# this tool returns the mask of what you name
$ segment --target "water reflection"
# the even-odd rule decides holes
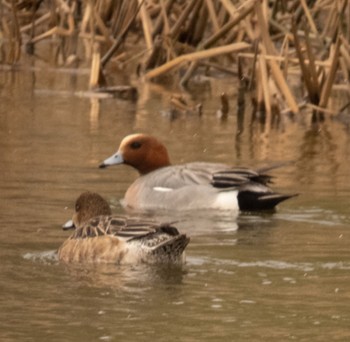
[[[82,286],[104,287],[112,289],[117,289],[131,293],[136,292],[145,291],[156,284],[171,285],[181,284],[184,275],[186,271],[180,266],[150,265],[123,266],[110,264],[88,265],[63,265],[65,272],[73,282],[77,282]]]
[[[67,263],[59,262],[56,249],[51,251],[33,252],[24,253],[23,258],[31,262],[46,265],[55,265],[60,267],[71,281],[82,286],[103,287],[117,289],[130,292],[136,291],[138,292],[148,288],[154,284],[173,284],[171,285],[181,284],[183,277],[186,273],[186,266],[162,264],[154,265],[141,264],[139,265],[118,265],[110,263]]]
[[[129,339],[140,342],[146,339],[168,340],[170,336],[180,336],[183,341],[208,340],[264,340],[309,339],[317,335],[328,340],[349,337],[348,276],[350,266],[349,249],[350,138],[347,121],[326,116],[324,122],[314,126],[308,113],[292,117],[281,116],[270,124],[254,118],[247,99],[245,111],[236,112],[236,89],[231,80],[220,80],[185,95],[195,102],[203,102],[202,117],[181,116],[174,121],[160,115],[169,105],[169,100],[174,92],[184,95],[182,91],[153,84],[137,84],[140,96],[136,103],[118,99],[92,99],[78,96],[87,83],[88,74],[76,75],[33,68],[29,71],[1,72],[0,145],[0,216],[2,233],[0,239],[2,267],[0,285],[3,290],[0,340],[70,340]],[[96,191],[112,202],[114,214],[126,214],[119,203],[129,185],[138,175],[129,168],[121,166],[108,172],[102,172],[97,167],[108,151],[113,152],[124,135],[140,130],[157,136],[168,145],[173,164],[199,160],[257,167],[281,161],[295,161],[276,171],[273,187],[280,192],[301,194],[279,206],[275,213],[250,213],[237,215],[230,213],[215,212],[179,213],[160,212],[144,214],[160,221],[172,221],[192,239],[187,250],[187,264],[181,268],[162,268],[143,265],[135,267],[117,267],[113,265],[64,265],[57,261],[55,251],[68,235],[60,227],[70,216],[75,197],[84,190]],[[224,122],[215,116],[221,92],[228,93],[231,111]]]

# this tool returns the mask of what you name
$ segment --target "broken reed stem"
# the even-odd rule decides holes
[[[181,28],[188,17],[195,6],[198,0],[192,0],[182,12],[180,16],[177,21],[173,27],[170,32],[170,35],[172,39],[176,40],[180,32]]]
[[[169,30],[169,26],[167,17],[169,12],[170,12],[176,0],[170,0],[166,1],[166,5],[163,4],[165,0],[161,0],[161,8],[162,6],[161,14],[157,19],[155,25],[154,23],[154,28],[152,34],[152,39],[155,39],[156,36],[160,34],[163,29],[164,25],[166,25],[165,28],[165,33],[168,34]]]
[[[310,89],[313,99],[318,103],[320,95],[320,89],[318,80],[317,71],[315,64],[315,57],[312,51],[312,48],[311,43],[309,37],[309,33],[307,28],[305,28],[305,40],[306,50],[309,61],[309,68],[311,79],[311,89]]]
[[[302,75],[309,97],[309,98],[313,104],[318,104],[319,102],[319,94],[314,92],[313,90],[314,88],[312,82],[311,71],[313,66],[311,60],[307,68],[302,51],[297,31],[296,26],[295,20],[292,20],[292,32],[294,37],[294,41],[296,52],[298,57]]]
[[[297,103],[288,86],[278,65],[274,59],[269,62],[272,74],[283,95],[286,100],[288,105],[293,113],[298,113],[299,109]],[[266,53],[274,55],[276,54],[275,49],[270,39],[269,32],[268,34],[267,24],[264,18],[262,7],[258,0],[256,3],[256,12],[259,26],[261,31],[261,35],[263,40],[262,49],[264,54]]]
[[[310,26],[312,32],[316,35],[318,35],[318,32],[315,24],[305,0],[300,0],[301,4],[308,22]]]
[[[101,66],[103,69],[113,55],[118,49],[123,42],[128,32],[136,17],[140,10],[140,9],[144,2],[144,0],[141,0],[134,14],[130,19],[128,23],[125,26],[123,30],[116,39],[115,43],[113,45],[102,58],[101,61]]]
[[[241,12],[237,13],[236,17],[232,19],[226,24],[215,34],[198,46],[198,50],[204,50],[208,48],[213,45],[226,34],[236,25],[253,11],[255,3],[255,0],[251,0],[248,4],[244,4],[248,7],[243,8]],[[192,62],[187,71],[181,80],[180,84],[185,87],[197,66],[195,62]]]
[[[333,115],[337,115],[337,114],[342,111],[335,111],[321,107],[317,105],[309,103],[306,103],[305,106],[311,109],[321,113],[327,113]]]
[[[108,30],[100,16],[98,12],[92,7],[92,13],[95,20],[96,27],[100,30],[106,42],[106,43],[110,45],[112,42],[112,40],[110,38],[109,30]],[[95,29],[94,30],[95,32]]]
[[[32,26],[36,27],[44,23],[50,19],[51,15],[51,13],[50,12],[43,14],[41,17],[28,24],[21,27],[20,30],[21,33],[24,33],[32,29]]]
[[[301,72],[311,103],[327,105],[338,68],[346,81],[350,79],[350,49],[348,39],[350,34],[349,17],[350,19],[349,0],[318,0],[314,1],[298,0],[273,0],[250,0],[238,2],[238,8],[232,0],[190,0],[186,1],[166,0],[89,0],[81,2],[62,0],[54,0],[50,8],[43,6],[34,8],[30,2],[35,0],[24,0],[24,7],[18,7],[18,1],[9,0],[2,3],[10,20],[1,17],[1,28],[9,47],[3,54],[6,60],[13,62],[19,59],[21,33],[26,33],[38,27],[39,34],[28,42],[33,43],[58,34],[59,38],[72,35],[75,31],[75,23],[80,29],[79,36],[92,59],[90,87],[96,87],[101,83],[102,69],[124,42],[132,26],[139,30],[134,37],[144,39],[147,48],[139,54],[136,52],[129,61],[145,55],[142,64],[143,69],[149,70],[145,75],[145,79],[152,79],[176,68],[180,67],[183,63],[191,62],[180,83],[185,86],[199,64],[232,73],[232,69],[228,69],[220,65],[222,60],[218,59],[213,63],[205,59],[240,51],[250,46],[249,44],[237,49],[230,42],[254,42],[260,29],[260,50],[255,53],[239,53],[240,65],[240,73],[243,74],[244,58],[255,58],[252,71],[253,77],[259,86],[259,94],[268,114],[273,111],[277,93],[279,104],[286,105],[294,112],[298,112],[296,101],[287,83],[287,76],[295,72]],[[291,31],[289,24],[290,13],[295,13],[295,20],[304,25],[304,30],[297,29],[295,22]],[[335,41],[331,55],[327,61],[323,61],[331,44]],[[60,52],[65,60],[64,38],[61,40]],[[79,2],[85,11],[82,20],[78,6]],[[290,41],[295,49],[284,48]],[[99,50],[103,51],[109,49],[102,59]],[[324,23],[320,23],[327,10],[330,15],[324,17]],[[323,84],[319,79],[322,70]],[[21,18],[25,24],[20,28]],[[275,48],[282,45],[279,52]],[[258,72],[258,76],[254,78],[254,72]],[[235,59],[229,55],[226,59]],[[324,67],[330,68],[327,73]],[[282,96],[285,103],[281,102]]]
[[[143,30],[146,44],[147,48],[151,50],[153,48],[153,44],[152,33],[153,30],[150,18],[147,12],[144,1],[142,0],[138,0],[140,6],[140,13]]]
[[[90,28],[90,51],[91,55],[93,55],[95,51],[93,50],[96,48],[95,43],[95,17],[93,11],[94,13],[94,5],[93,0],[88,0],[86,5],[90,7],[89,26]],[[94,73],[92,69],[91,72],[92,75]]]
[[[164,0],[161,0],[161,15],[157,18],[162,20],[160,21],[158,21],[162,24],[161,26],[165,35],[168,35],[170,31],[170,26],[168,16],[167,18],[168,12],[174,2],[174,0],[170,0],[167,2],[167,6],[164,5]],[[155,40],[160,31],[158,32],[159,29],[155,28],[152,34],[153,41],[154,40]]]
[[[37,36],[29,41],[29,43],[33,44],[56,34],[60,36],[71,36],[74,32],[75,26],[74,19],[72,13],[72,11],[65,5],[66,6],[61,6],[60,10],[61,18],[66,16],[67,18],[68,29],[65,28],[61,26],[56,25],[56,26],[40,35]]]
[[[94,43],[93,47],[92,60],[90,77],[89,86],[90,89],[98,88],[99,84],[100,66],[100,47],[98,43]]]
[[[225,54],[237,52],[248,48],[252,45],[245,43],[241,43],[237,43],[210,49],[209,50],[201,51],[196,52],[182,55],[159,67],[152,70],[145,74],[145,79],[148,80],[159,76],[179,66],[184,62],[194,62],[202,59],[206,59],[212,57]]]
[[[199,49],[203,48],[204,49],[208,48],[214,44],[225,35],[235,26],[249,14],[254,10],[255,2],[257,1],[253,0],[252,0],[247,2],[243,5],[247,7],[244,7],[240,13],[240,9],[237,9],[236,13],[236,17],[232,19],[220,29],[217,33],[213,35],[209,38],[202,44],[199,47]]]
[[[213,25],[214,32],[218,32],[220,29],[220,27],[217,16],[216,15],[214,4],[213,4],[212,0],[204,0],[206,1],[206,5],[208,9],[209,15],[210,18]]]
[[[339,61],[340,47],[341,41],[340,37],[338,37],[334,47],[334,52],[332,58],[332,62],[331,67],[328,73],[324,84],[321,93],[319,105],[321,108],[325,108],[327,106],[335,76],[336,74],[337,66]]]
[[[285,57],[281,56],[276,56],[268,54],[264,55],[266,60],[269,61],[273,60],[277,62],[283,62],[285,61]],[[252,59],[256,58],[254,53],[244,52],[239,52],[239,57]],[[326,67],[330,67],[330,62],[328,61],[315,61],[315,65],[317,66]],[[288,61],[292,64],[293,64],[297,66],[299,62],[299,59],[297,58],[288,57]],[[303,59],[307,65],[311,62],[307,59]]]

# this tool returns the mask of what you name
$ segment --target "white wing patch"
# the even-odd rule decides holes
[[[154,192],[155,191],[164,192],[169,192],[174,190],[172,188],[160,187],[153,187]]]

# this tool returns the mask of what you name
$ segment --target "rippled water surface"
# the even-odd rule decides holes
[[[171,90],[157,85],[138,83],[139,97],[136,102],[114,99],[92,99],[82,96],[88,76],[39,69],[34,71],[0,71],[0,177],[1,262],[0,285],[1,290],[0,341],[124,341],[173,341],[240,341],[255,340],[346,341],[350,339],[350,210],[349,206],[350,144],[348,122],[329,117],[319,126],[311,126],[309,116],[286,117],[265,126],[251,119],[251,109],[247,107],[243,116],[238,116],[236,108],[236,79],[222,80],[199,85],[187,96],[195,103],[203,103],[203,116],[181,114],[173,119],[163,114],[170,108]],[[276,213],[250,213],[238,215],[216,212],[178,213],[158,213],[153,215],[162,220],[177,220],[179,229],[191,236],[186,266],[169,268],[150,266],[119,267],[114,265],[64,265],[57,261],[55,251],[68,235],[60,227],[72,214],[74,199],[84,190],[97,191],[109,200],[115,213],[125,213],[119,203],[128,185],[138,174],[125,165],[100,171],[98,164],[113,153],[122,138],[132,132],[150,132],[165,142],[174,163],[198,160],[225,162],[233,165],[260,166],[278,162],[291,161],[289,165],[275,171],[274,187],[277,191],[301,195],[280,205]],[[227,120],[218,120],[219,95],[224,91],[229,95],[231,109]],[[130,81],[125,76],[120,82]]]

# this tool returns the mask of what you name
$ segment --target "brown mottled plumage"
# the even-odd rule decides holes
[[[152,263],[164,262],[179,263],[183,262],[184,258],[183,253],[190,239],[183,234],[180,234],[176,228],[168,224],[158,224],[153,221],[134,218],[129,218],[118,216],[112,216],[108,203],[99,194],[88,192],[83,192],[76,201],[74,217],[64,225],[64,229],[71,228],[75,228],[74,232],[61,246],[58,251],[58,256],[60,260],[67,262],[109,262],[119,264]]]

